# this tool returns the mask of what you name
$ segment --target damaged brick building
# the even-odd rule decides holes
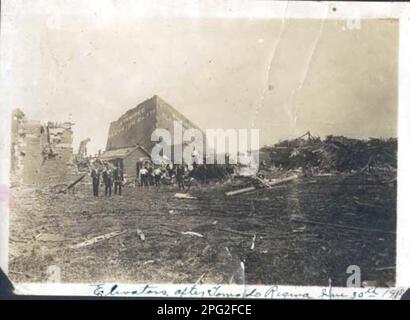
[[[72,123],[68,122],[60,123],[49,122],[44,124],[39,121],[28,119],[24,113],[19,109],[13,111],[12,118],[11,157],[11,177],[12,183],[35,184],[35,185],[65,183],[75,175],[76,167],[73,162],[73,151],[72,144],[73,140]]]
[[[155,94],[152,98],[146,100],[139,104],[134,108],[129,110],[117,120],[110,124],[106,149],[107,151],[122,148],[132,147],[139,145],[150,151],[156,143],[151,141],[151,135],[154,130],[158,128],[162,128],[167,130],[173,135],[173,121],[180,121],[184,129],[194,128],[199,129],[198,127],[173,107]]]
[[[124,173],[129,176],[135,176],[136,172],[141,163],[149,159],[150,153],[156,142],[151,141],[151,136],[155,129],[160,128],[168,130],[173,137],[174,121],[178,121],[182,124],[183,130],[192,129],[190,128],[202,130],[169,104],[155,94],[154,96],[146,100],[139,104],[134,108],[129,110],[117,120],[111,123],[109,129],[106,151],[101,157],[101,159],[120,164],[124,169]]]

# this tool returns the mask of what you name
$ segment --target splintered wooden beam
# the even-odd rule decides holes
[[[98,236],[72,246],[71,247],[72,249],[76,249],[88,246],[106,240],[123,234],[127,231],[115,231],[113,232]]]
[[[246,188],[241,189],[237,190],[231,191],[225,193],[226,196],[232,196],[248,192],[253,191],[257,189],[256,187],[248,187]]]
[[[174,196],[174,198],[184,199],[188,199],[195,200],[198,198],[185,193],[176,193]]]
[[[216,228],[217,230],[226,232],[240,235],[247,236],[253,236],[251,237],[255,236],[255,233],[249,233],[235,230],[231,229],[223,228]]]
[[[343,225],[341,224],[335,224],[309,220],[297,218],[295,218],[290,221],[294,222],[298,222],[301,223],[317,225],[331,227],[344,229],[348,230],[352,230],[366,232],[384,233],[387,234],[396,234],[396,232],[394,231],[376,229],[359,227]]]
[[[67,186],[64,190],[60,191],[60,193],[64,193],[73,187],[83,179],[87,174],[88,173],[84,174],[73,182]]]
[[[264,185],[265,187],[269,186],[270,187],[287,182],[294,180],[298,178],[298,175],[293,175],[288,177],[280,179],[275,179],[275,180],[270,182],[266,182]],[[231,191],[225,193],[226,196],[232,196],[236,195],[253,191],[258,189],[258,188],[251,186],[253,187],[249,187],[237,190]]]

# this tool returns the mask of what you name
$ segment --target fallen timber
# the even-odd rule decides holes
[[[293,175],[291,176],[279,179],[276,179],[272,181],[265,181],[267,182],[262,185],[265,187],[270,187],[284,183],[294,180],[298,178],[298,175]],[[237,190],[230,191],[225,193],[226,196],[232,196],[253,191],[260,189],[254,186],[249,186],[251,187],[248,187]]]
[[[376,229],[368,228],[364,228],[360,227],[350,226],[339,224],[335,224],[316,221],[309,220],[303,219],[295,218],[291,221],[301,223],[317,225],[331,227],[344,229],[348,230],[352,230],[364,232],[372,232],[379,233],[392,234],[396,234],[396,232],[394,231]]]
[[[68,185],[65,189],[59,191],[59,193],[65,193],[69,190],[71,189],[82,180],[83,180],[86,175],[87,177],[87,173],[84,174],[73,182]]]
[[[106,234],[97,236],[93,238],[89,239],[75,245],[70,246],[70,248],[75,249],[77,249],[95,244],[96,243],[116,237],[125,233],[127,231],[115,231]]]

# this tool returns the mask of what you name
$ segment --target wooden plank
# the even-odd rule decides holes
[[[254,233],[250,233],[234,230],[233,229],[221,228],[217,227],[219,228],[216,228],[217,230],[226,232],[240,235],[253,237],[256,234]]]
[[[174,196],[174,198],[183,199],[188,199],[195,200],[198,198],[185,193],[176,193]]]
[[[277,185],[279,184],[290,181],[297,179],[299,176],[297,174],[287,177],[279,179],[276,179],[268,184],[271,186]]]
[[[231,196],[240,194],[256,190],[256,187],[249,187],[241,189],[237,190],[231,191],[225,193],[226,196]]]
[[[293,175],[291,176],[279,179],[275,179],[275,180],[270,182],[266,182],[266,186],[267,185],[270,187],[277,185],[294,180],[298,178],[298,175]],[[242,189],[230,191],[225,193],[226,196],[231,196],[240,194],[253,191],[259,189],[255,187],[248,187]]]
[[[75,245],[71,246],[72,249],[76,249],[88,246],[102,241],[110,239],[117,236],[121,235],[125,233],[125,231],[113,231],[115,232],[108,233],[103,235],[97,236],[88,240],[82,242]]]
[[[65,189],[59,192],[63,193],[67,191],[73,187],[84,178],[87,174],[87,173],[83,175],[77,179],[65,188]]]
[[[316,221],[309,220],[303,219],[295,218],[291,221],[296,222],[310,224],[339,228],[343,229],[359,231],[368,232],[382,233],[391,234],[396,234],[396,232],[392,231],[376,229],[357,227],[344,225],[338,224],[327,223]]]

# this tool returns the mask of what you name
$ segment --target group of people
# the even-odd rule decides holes
[[[151,185],[154,185],[158,187],[160,186],[162,180],[165,176],[165,170],[158,167],[157,168],[153,168],[148,166],[144,166],[144,167],[140,169],[138,173],[137,173],[139,177],[139,185],[147,187]]]
[[[100,179],[102,175],[103,184],[105,188],[105,196],[112,196],[112,187],[114,184],[114,194],[122,195],[122,186],[124,178],[122,168],[118,165],[112,167],[110,164],[105,163],[102,170],[96,166],[92,166],[90,176],[91,174],[93,189],[93,195],[98,198],[99,193]]]
[[[136,183],[141,187],[155,186],[159,188],[161,184],[174,185],[175,181],[180,191],[189,190],[192,181],[196,179],[203,180],[201,177],[200,171],[195,164],[190,170],[186,164],[159,166],[152,166],[151,164],[147,164],[140,168],[137,169],[137,178]],[[114,185],[114,195],[121,195],[124,178],[123,171],[120,165],[114,165],[104,162],[97,166],[94,164],[90,166],[91,172],[90,172],[93,188],[93,194],[96,198],[99,194],[99,190],[101,179],[103,183],[105,196],[112,196],[112,188]]]
[[[184,180],[186,175],[184,174],[189,171],[186,169],[186,165],[175,165],[175,167],[168,165],[160,167],[153,167],[149,165],[142,167],[137,173],[139,184],[142,187],[156,186],[159,187],[162,183],[167,184],[174,184],[174,178],[176,178],[179,190],[185,189]]]

